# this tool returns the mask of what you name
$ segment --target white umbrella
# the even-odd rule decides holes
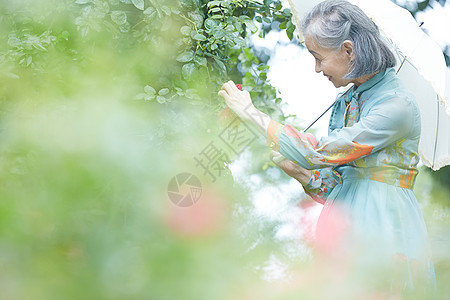
[[[442,51],[436,43],[427,35],[421,29],[409,12],[388,0],[349,0],[360,8],[378,25],[381,33],[393,43],[398,57],[398,63],[397,68],[399,76],[415,95],[421,112],[422,126],[421,139],[419,145],[419,154],[424,164],[435,170],[450,164],[450,106],[448,100],[450,100],[450,75],[447,69]],[[292,10],[294,22],[299,30],[302,18],[312,8],[322,1],[316,0],[288,0]],[[299,35],[302,40],[302,35],[300,31]]]

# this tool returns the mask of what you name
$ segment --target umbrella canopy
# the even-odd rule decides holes
[[[409,12],[388,0],[348,0],[362,9],[377,25],[384,36],[391,41],[398,60],[397,71],[398,75],[414,94],[421,112],[422,131],[419,146],[419,154],[424,164],[435,170],[450,164],[450,107],[449,103],[450,97],[450,77],[442,51],[432,39],[422,31],[416,21]],[[323,1],[317,0],[288,0],[292,10],[294,20],[299,30],[303,16],[317,4]],[[300,31],[299,36],[303,38]]]

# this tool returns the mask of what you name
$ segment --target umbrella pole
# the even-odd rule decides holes
[[[406,59],[406,56],[404,56],[402,61],[397,71],[396,70],[396,74],[398,74],[402,67]]]
[[[324,115],[334,106],[337,101],[337,98],[323,113],[312,122],[305,128],[303,132],[305,132],[311,128],[320,118]],[[353,86],[351,87],[346,91],[342,94],[346,94],[352,87],[353,89]]]
[[[401,63],[396,73],[397,74],[398,74],[402,67],[407,57],[405,54],[405,57],[404,55]],[[424,24],[424,22],[421,22],[419,25],[419,27],[422,27]]]
[[[432,170],[436,170],[435,164],[436,160],[436,155],[437,147],[439,132],[439,126],[440,112],[439,105],[440,103],[438,98],[436,102],[437,104],[437,113],[436,128],[436,132],[434,149],[432,163],[432,167],[431,165]],[[437,169],[439,169],[438,167]]]
[[[303,131],[305,132],[311,127],[325,114],[334,106],[337,101],[336,99],[323,113],[307,126],[307,128]]]

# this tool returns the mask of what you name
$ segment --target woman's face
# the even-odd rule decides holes
[[[315,71],[318,73],[322,72],[334,85],[336,87],[343,87],[354,81],[348,79],[344,79],[344,77],[350,70],[350,64],[353,53],[353,43],[346,40],[340,50],[328,49],[319,46],[311,36],[307,35],[305,37],[305,43],[308,50],[315,57]]]

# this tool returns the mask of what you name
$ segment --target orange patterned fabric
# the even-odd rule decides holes
[[[330,155],[324,157],[322,161],[332,163],[336,163],[340,165],[353,161],[363,156],[365,156],[371,153],[374,147],[373,146],[363,145],[354,142],[350,147],[345,147],[342,149],[337,148],[335,151],[330,152]],[[319,152],[322,149],[318,149]]]
[[[276,151],[280,151],[280,135],[282,130],[284,126],[277,122],[273,120],[271,120],[268,127],[266,145]]]

